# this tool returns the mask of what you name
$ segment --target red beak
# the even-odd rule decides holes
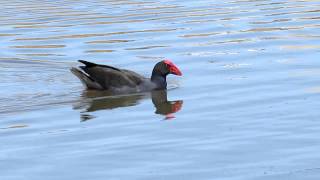
[[[182,74],[178,67],[176,67],[176,66],[172,64],[169,69],[170,73],[180,76],[182,76]]]
[[[182,74],[178,67],[173,64],[170,60],[165,60],[163,61],[167,66],[168,68],[169,66],[169,72],[172,74],[179,75],[177,76],[182,76]]]

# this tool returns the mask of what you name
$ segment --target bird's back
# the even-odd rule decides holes
[[[142,83],[142,82],[145,78],[137,73],[134,72],[129,70],[123,69],[119,69],[111,66],[105,65],[101,65],[81,60],[80,62],[86,65],[80,67],[85,73],[89,75],[89,77],[95,81],[99,84],[105,89],[110,89],[128,87],[134,88],[135,87]]]

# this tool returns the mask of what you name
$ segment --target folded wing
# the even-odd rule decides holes
[[[139,85],[145,78],[142,76],[132,71],[123,69],[119,69],[111,66],[105,65],[101,65],[82,60],[78,60],[86,66],[80,66],[81,69],[87,74],[86,78],[90,80],[90,85],[91,84],[95,84],[96,83],[100,85],[103,89],[118,88],[120,88],[126,86],[131,87],[135,87]],[[90,88],[88,85],[86,86]],[[91,82],[92,80],[94,83]],[[81,79],[79,76],[78,77]]]

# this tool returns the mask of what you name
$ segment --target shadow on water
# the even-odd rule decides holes
[[[95,111],[112,109],[124,107],[134,106],[139,104],[143,99],[147,99],[151,97],[153,105],[156,109],[154,114],[159,114],[165,116],[164,120],[167,120],[175,118],[174,113],[178,112],[181,109],[183,102],[182,100],[168,101],[167,96],[167,90],[159,90],[141,94],[120,95],[114,96],[110,92],[104,91],[97,91],[91,90],[89,91],[83,91],[81,98],[79,102],[73,105],[73,109],[78,109],[82,110],[80,114],[80,121],[86,121],[95,118],[95,116],[91,115],[90,112],[95,112]]]

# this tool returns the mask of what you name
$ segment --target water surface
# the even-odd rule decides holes
[[[319,99],[320,87],[320,32],[320,2],[316,0],[294,0],[290,1],[260,0],[234,0],[220,1],[200,0],[196,2],[167,0],[122,0],[42,1],[32,0],[28,1],[1,1],[0,24],[0,121],[0,178],[7,180],[30,179],[216,179],[291,179],[318,179],[320,172],[320,144]],[[115,96],[98,92],[86,92],[77,78],[71,74],[68,68],[79,65],[76,60],[81,59],[133,70],[150,77],[153,64],[165,58],[171,59],[183,71],[184,77],[169,76],[169,91],[159,91],[147,93]]]

